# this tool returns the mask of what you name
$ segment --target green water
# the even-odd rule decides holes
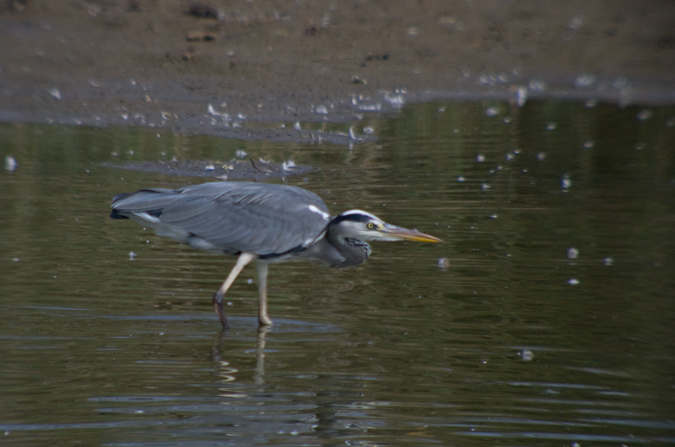
[[[0,124],[0,156],[12,155],[18,164],[16,171],[0,171],[0,443],[11,445],[201,446],[262,445],[461,446],[674,445],[675,437],[675,109],[530,101],[521,110],[499,102],[428,105],[403,109],[399,115],[353,123],[357,132],[371,125],[378,141],[346,146],[233,141],[140,129],[102,129]],[[270,315],[276,323],[269,331],[258,332],[255,268],[246,269],[226,297],[232,330],[222,333],[210,298],[231,267],[234,259],[202,253],[158,237],[132,222],[107,219],[111,197],[146,186],[176,187],[204,180],[106,168],[101,163],[180,159],[230,160],[241,149],[252,157],[314,165],[316,172],[279,181],[316,191],[334,213],[351,208],[365,209],[394,224],[416,228],[444,239],[442,244],[378,243],[370,260],[358,269],[336,270],[298,262],[270,266]]]

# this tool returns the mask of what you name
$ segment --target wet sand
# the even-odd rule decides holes
[[[292,123],[314,121],[352,121],[367,113],[395,111],[406,103],[446,100],[507,99],[517,102],[537,98],[590,98],[618,103],[671,104],[675,102],[675,9],[670,1],[491,1],[365,0],[312,2],[259,0],[242,2],[163,0],[59,0],[6,0],[0,3],[0,121],[97,125],[140,125],[166,128],[176,132],[212,134],[238,138],[312,140],[317,136],[294,128]],[[349,141],[349,135],[332,135],[336,141]]]

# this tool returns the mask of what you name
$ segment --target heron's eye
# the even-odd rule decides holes
[[[375,228],[375,224],[371,222],[368,222],[366,225],[367,229],[371,230]]]

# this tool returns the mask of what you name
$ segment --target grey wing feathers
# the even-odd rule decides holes
[[[263,256],[279,254],[310,245],[324,230],[329,221],[329,213],[323,201],[316,195],[303,189],[282,185],[271,185],[241,182],[218,182],[192,186],[177,190],[149,189],[139,191],[113,202],[113,208],[120,213],[133,213],[138,220],[138,213],[150,213],[146,220],[148,225],[156,228],[158,234],[170,235],[184,243],[193,235],[211,244],[218,250],[229,253],[250,252]],[[158,221],[154,225],[150,222],[154,216]],[[184,236],[175,237],[177,233]]]

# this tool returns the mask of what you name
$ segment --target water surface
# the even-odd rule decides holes
[[[675,330],[675,107],[645,108],[569,102],[528,102],[521,110],[498,102],[425,105],[403,109],[398,116],[355,123],[357,132],[370,125],[380,140],[351,146],[307,145],[236,141],[139,129],[0,125],[0,156],[13,155],[18,169],[0,172],[0,357],[0,429],[10,445],[203,446],[260,445],[505,445],[675,445]],[[369,262],[357,269],[337,270],[297,262],[270,268],[270,314],[277,324],[265,331],[258,331],[255,268],[245,270],[227,298],[232,331],[222,333],[209,299],[231,267],[232,259],[199,252],[158,237],[132,222],[107,219],[111,197],[146,186],[177,187],[203,180],[112,169],[101,164],[178,158],[229,161],[239,149],[253,157],[315,165],[317,172],[279,181],[316,191],[335,213],[351,208],[366,209],[393,223],[416,228],[442,238],[444,244],[378,243]]]

